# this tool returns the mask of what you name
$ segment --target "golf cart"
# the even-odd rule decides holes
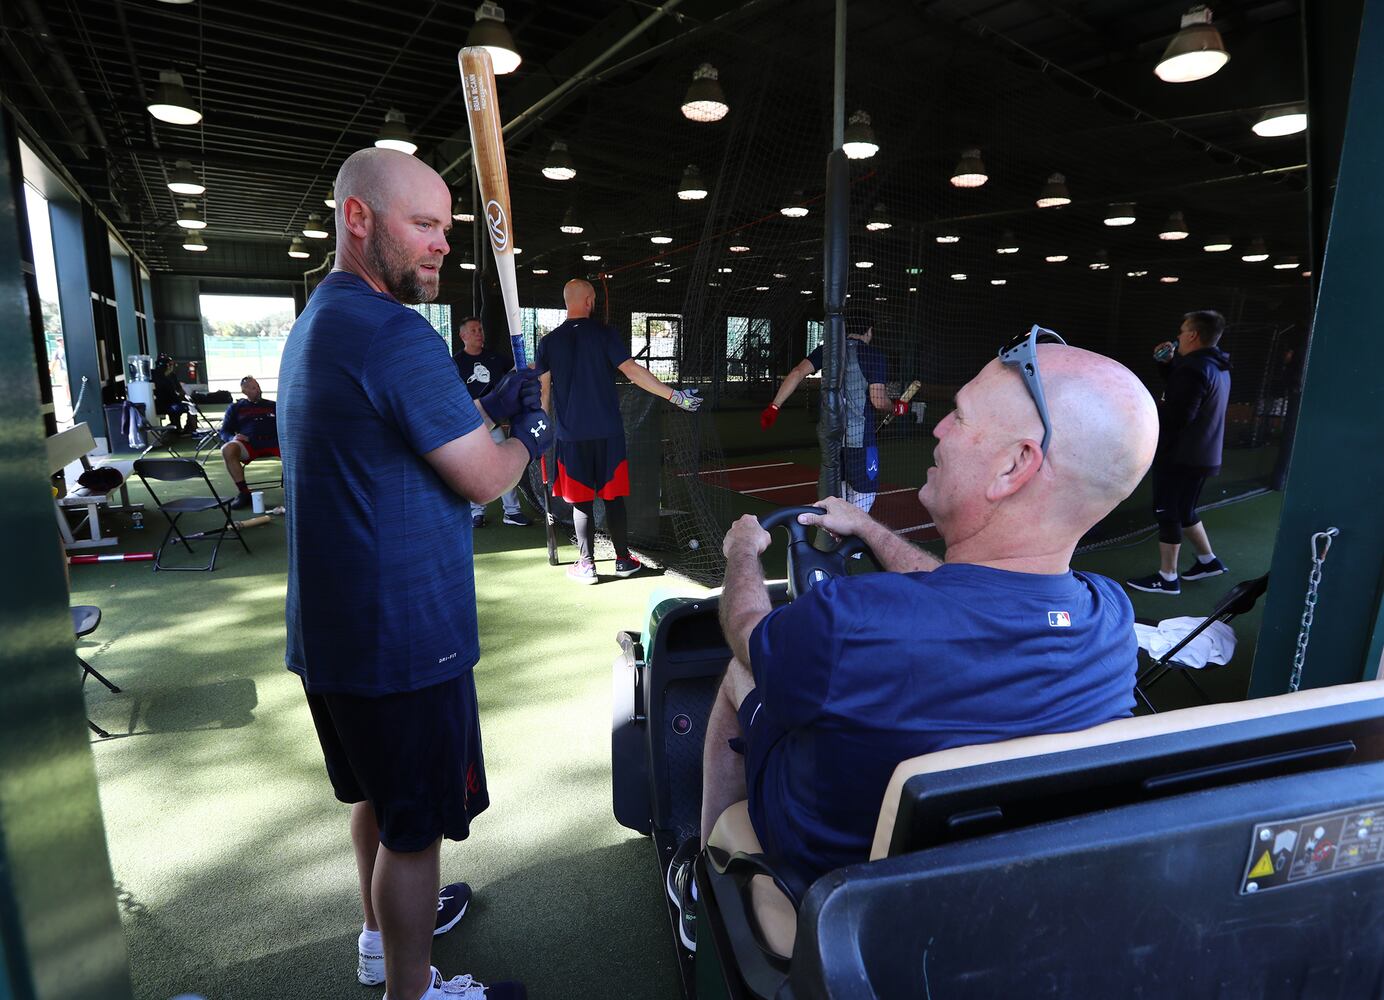
[[[676,909],[668,907],[685,996],[796,1000],[875,997],[1379,997],[1384,983],[1384,947],[1377,930],[1384,915],[1384,682],[1362,682],[1233,704],[1212,705],[1109,722],[1088,730],[940,751],[900,763],[881,804],[870,860],[825,874],[796,902],[779,891],[741,803],[727,811],[694,866],[699,892],[696,955],[678,943]],[[613,671],[612,772],[614,814],[620,823],[652,838],[662,880],[675,849],[699,825],[702,741],[709,709],[730,651],[721,635],[714,598],[669,598],[653,604],[644,633],[622,632]],[[788,584],[772,590],[777,604],[841,572],[859,542],[825,553],[813,547],[793,507],[760,520],[789,529]]]

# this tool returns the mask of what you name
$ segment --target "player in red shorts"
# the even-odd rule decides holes
[[[263,398],[262,391],[255,377],[246,375],[241,381],[241,389],[245,397],[229,406],[223,418],[220,435],[224,443],[221,452],[227,469],[239,493],[229,506],[233,509],[243,509],[251,505],[251,496],[245,480],[244,467],[257,458],[280,456],[274,401]]]

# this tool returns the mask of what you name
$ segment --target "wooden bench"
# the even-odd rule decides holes
[[[73,482],[67,494],[55,499],[55,512],[64,547],[69,551],[113,545],[118,541],[114,535],[102,535],[99,512],[103,506],[108,510],[143,510],[143,504],[130,504],[126,483],[133,470],[133,461],[115,461],[98,455],[94,464],[92,454],[96,449],[96,443],[87,423],[80,423],[69,429],[47,438],[48,466],[50,477],[77,462],[85,472],[98,467],[116,469],[122,476],[122,483],[112,491],[94,491]],[[75,526],[69,524],[65,510],[84,510],[82,517]],[[111,504],[110,493],[119,492],[120,504]],[[87,530],[87,537],[78,537],[76,532]]]

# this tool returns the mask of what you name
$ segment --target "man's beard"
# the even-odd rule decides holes
[[[417,272],[418,263],[407,261],[408,252],[383,229],[379,227],[374,234],[374,238],[366,243],[365,252],[367,262],[384,283],[388,291],[400,302],[406,304],[418,304],[432,301],[438,294],[438,284],[434,283],[430,289]]]

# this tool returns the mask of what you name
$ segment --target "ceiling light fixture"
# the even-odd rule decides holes
[[[459,266],[463,269],[473,271],[477,268],[474,262],[467,260],[462,260]]]
[[[1007,284],[1007,279],[991,279],[989,283],[993,286],[1002,286]]]
[[[204,252],[209,249],[202,236],[201,232],[193,230],[187,233],[182,244],[183,249],[190,252]]]
[[[158,120],[177,125],[194,125],[202,120],[202,113],[195,108],[184,84],[182,76],[175,70],[160,71],[158,84],[153,100],[146,106],[149,113]]]
[[[1066,184],[1064,175],[1060,173],[1053,173],[1048,178],[1041,190],[1036,200],[1036,207],[1041,208],[1060,207],[1071,203],[1070,195]]]
[[[178,194],[195,196],[204,194],[206,190],[205,184],[198,179],[190,162],[185,160],[177,160],[169,175],[167,186],[173,192]]]
[[[207,224],[202,214],[193,201],[184,201],[178,214],[177,223],[182,228],[194,230],[199,230],[205,228]]]
[[[688,201],[701,200],[708,196],[708,186],[696,166],[689,164],[686,168],[679,183],[677,195],[680,200]]]
[[[1168,220],[1163,229],[1158,235],[1160,240],[1171,241],[1186,239],[1189,233],[1183,212],[1179,210],[1171,213]]]
[[[1307,114],[1305,104],[1292,104],[1271,109],[1265,112],[1251,128],[1254,133],[1263,138],[1279,137],[1297,134],[1305,131],[1307,124]]]
[[[522,58],[517,51],[512,37],[505,23],[504,10],[493,2],[484,2],[476,11],[476,22],[469,31],[466,40],[466,47],[477,46],[485,47],[490,54],[494,73],[500,75],[511,73],[521,64]]]
[[[1069,259],[1069,255],[1063,254],[1054,254],[1045,256],[1045,261],[1049,263],[1058,263],[1065,262]]]
[[[790,202],[780,209],[780,213],[786,217],[795,218],[805,217],[809,212],[801,191],[796,191]]]
[[[728,266],[717,267],[717,273],[726,274],[732,273],[732,268]]]
[[[328,238],[329,234],[322,224],[321,216],[316,213],[310,213],[302,230],[302,235],[314,239],[323,239]]]
[[[950,275],[952,280],[961,281],[967,280],[967,274],[958,272]]]
[[[559,228],[561,232],[568,234],[580,234],[584,232],[584,227],[577,223],[574,214],[573,209],[569,207],[565,213]]]
[[[1165,275],[1159,278],[1160,283],[1167,284],[1174,284],[1179,282],[1179,276]]]
[[[1256,263],[1268,260],[1269,254],[1262,238],[1256,238],[1251,241],[1249,249],[1241,256],[1241,260],[1245,262]]]
[[[474,215],[470,210],[469,205],[463,202],[462,198],[458,197],[455,201],[452,210],[452,218],[457,221],[468,223],[474,222]]]
[[[1109,269],[1108,255],[1105,250],[1099,250],[1092,262],[1087,265],[1089,269],[1095,271],[1103,271]]]
[[[961,239],[960,235],[952,231],[941,231],[935,237],[935,241],[939,244],[953,244],[958,243]]]
[[[547,275],[549,273],[549,269],[545,268],[535,267],[531,269],[531,273],[537,276]]]
[[[875,155],[879,148],[872,128],[870,115],[862,110],[856,110],[850,117],[843,134],[842,150],[849,159],[866,159]]]
[[[602,256],[598,254],[582,254],[582,259],[587,262],[597,262],[601,260]]]
[[[1217,236],[1203,246],[1203,251],[1215,253],[1227,251],[1231,249],[1233,244],[1228,237],[1222,236]]]
[[[670,244],[673,240],[672,236],[665,231],[660,230],[653,233],[649,238],[651,243],[661,245]]]
[[[397,150],[412,155],[418,148],[407,127],[404,114],[399,110],[392,108],[387,111],[384,122],[374,144],[377,147]]]
[[[988,180],[988,174],[981,158],[981,151],[977,148],[970,148],[963,151],[950,179],[950,183],[955,187],[964,189],[977,188],[985,184]]]
[[[1126,277],[1131,278],[1140,278],[1148,275],[1148,270],[1132,270],[1126,272]]]
[[[1173,37],[1154,71],[1156,76],[1165,82],[1174,83],[1192,82],[1209,77],[1225,65],[1229,58],[1219,33],[1212,23],[1213,17],[1212,11],[1204,5],[1196,5],[1186,12],[1181,19],[1179,32]]]
[[[1136,221],[1133,203],[1115,203],[1110,205],[1103,221],[1106,226],[1113,227],[1121,227],[1131,225]]]
[[[1272,265],[1273,268],[1278,270],[1295,269],[1301,265],[1298,256],[1288,256],[1277,262]]]
[[[874,262],[869,260],[859,260],[855,262],[855,267],[862,269],[868,269],[874,267]]]
[[[770,290],[769,286],[755,286],[755,290],[758,292],[766,292]]]
[[[996,253],[1002,255],[1015,254],[1019,252],[1019,247],[1016,239],[1012,231],[1005,231],[1002,236],[1000,243],[996,248]]]
[[[306,245],[301,237],[296,236],[291,239],[290,245],[287,252],[289,257],[297,259],[305,259],[310,257],[310,253]]]
[[[869,231],[883,231],[892,228],[892,223],[889,219],[885,205],[879,202],[874,207],[867,220],[865,228]]]
[[[573,179],[576,174],[575,167],[568,150],[567,144],[562,140],[556,140],[552,145],[541,172],[545,178],[557,181],[564,181]]]
[[[338,206],[335,197],[334,185],[329,188],[328,196],[323,200],[326,207],[334,209]]]
[[[691,121],[704,123],[720,121],[729,111],[721,86],[718,81],[718,71],[709,63],[702,63],[696,70],[681,107],[682,114]]]

